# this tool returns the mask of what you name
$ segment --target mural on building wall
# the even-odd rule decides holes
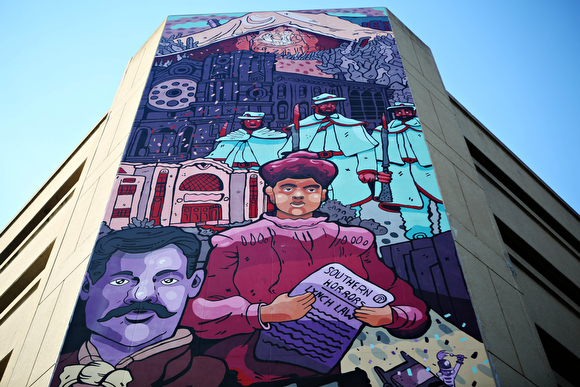
[[[348,9],[177,16],[168,18],[136,116],[69,329],[52,380],[52,386],[396,386],[493,386],[493,377],[463,276],[419,118],[385,8]]]

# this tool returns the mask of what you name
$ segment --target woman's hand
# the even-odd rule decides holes
[[[260,318],[263,323],[291,321],[301,319],[312,307],[312,305],[315,301],[315,297],[312,293],[308,293],[291,297],[287,293],[283,293],[274,299],[271,304],[261,306],[260,311]]]

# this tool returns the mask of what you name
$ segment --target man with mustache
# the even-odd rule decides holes
[[[111,232],[97,241],[81,290],[77,309],[84,308],[75,312],[84,314],[87,328],[91,336],[75,351],[61,355],[51,385],[61,387],[94,385],[111,387],[116,386],[218,386],[223,382],[227,372],[226,366],[221,360],[198,355],[199,348],[196,336],[188,328],[177,328],[188,299],[195,297],[200,289],[206,273],[198,265],[200,243],[196,236],[175,227],[134,228]],[[75,339],[75,325],[73,320],[65,344]]]
[[[378,142],[369,135],[366,130],[367,123],[344,117],[337,112],[338,103],[347,99],[333,94],[324,93],[312,98],[314,113],[299,122],[298,134],[299,138],[299,149],[315,153],[322,159],[326,159],[334,163],[338,168],[338,172],[333,182],[328,188],[328,198],[338,200],[343,204],[355,207],[372,200],[372,193],[369,185],[377,181],[387,183],[391,180],[389,174],[377,171],[377,163],[375,151]],[[295,150],[292,146],[292,137],[290,137],[279,153],[281,156]]]
[[[356,309],[353,317],[373,327],[385,327],[393,335],[402,338],[414,338],[424,333],[431,322],[425,302],[414,296],[411,286],[395,276],[378,258],[373,234],[365,228],[343,226],[327,221],[327,216],[316,211],[326,199],[327,190],[337,173],[337,167],[329,161],[319,159],[316,154],[301,151],[288,155],[285,159],[273,161],[262,166],[260,173],[266,184],[265,192],[275,206],[274,213],[264,214],[260,220],[245,226],[232,228],[213,237],[211,241],[213,248],[208,259],[207,279],[198,297],[190,301],[181,324],[194,327],[197,335],[203,338],[223,340],[207,350],[205,354],[225,359],[231,369],[237,371],[240,382],[244,385],[262,381],[266,382],[297,377],[320,376],[317,372],[292,364],[260,360],[268,358],[268,354],[254,352],[260,331],[270,329],[270,323],[299,320],[311,309],[315,299],[311,292],[291,297],[287,294],[301,281],[312,273],[330,263],[338,263],[392,294],[396,300],[382,308],[363,307]]]

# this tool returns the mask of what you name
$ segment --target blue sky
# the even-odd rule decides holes
[[[550,2],[533,0],[487,1],[429,0],[386,1],[382,4],[347,1],[296,0],[286,4],[249,0],[241,2],[214,0],[209,2],[191,1],[102,1],[85,3],[69,1],[44,2],[33,0],[24,2],[1,2],[0,7],[0,40],[3,54],[0,63],[2,92],[0,96],[0,129],[3,141],[0,200],[0,229],[10,221],[105,113],[110,106],[128,61],[167,16],[189,14],[386,6],[422,40],[431,48],[446,88],[456,98],[576,211],[580,212],[580,184],[575,176],[579,156],[580,120],[574,116],[580,104],[580,78],[578,71],[580,60],[580,3],[576,0],[554,0]]]

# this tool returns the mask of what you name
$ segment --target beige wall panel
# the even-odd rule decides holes
[[[466,161],[463,157],[452,148],[442,139],[431,132],[427,132],[425,136],[431,158],[434,152],[436,151],[445,156],[455,167],[455,168],[460,170],[473,180],[479,183],[479,175],[473,166],[470,162]],[[425,128],[430,129],[425,125],[421,125]]]
[[[55,307],[60,289],[58,288],[39,304],[29,329],[27,329],[27,333],[14,367],[19,371],[12,373],[7,386],[25,386],[28,384],[30,373],[37,358],[39,349],[47,329],[47,323],[50,319]]]
[[[521,295],[517,290],[495,274],[491,273],[492,278],[495,290],[497,294],[503,314],[506,320],[512,342],[516,349],[520,364],[526,377],[541,386],[546,385],[550,385],[554,383],[551,370],[535,328],[530,322],[529,315],[525,309]]]
[[[489,142],[491,138],[487,133],[486,135],[486,130],[480,130],[484,127],[478,124],[475,120],[475,118],[471,117],[467,111],[463,110],[461,106],[457,106],[458,102],[456,100],[455,103],[452,103],[452,110],[456,116],[456,120],[464,136],[470,140],[479,147],[479,144],[483,145]],[[491,145],[493,148],[493,144],[488,144],[485,146],[489,147]]]
[[[86,258],[90,252],[83,249],[76,251],[79,245],[82,232],[82,224],[84,223],[95,193],[97,188],[97,183],[87,188],[80,186],[76,189],[81,192],[80,196],[76,191],[74,200],[71,200],[71,206],[75,205],[70,218],[60,231],[63,235],[62,240],[57,240],[54,250],[56,251],[57,257],[51,267],[51,272],[45,289],[43,299],[48,294],[52,292],[71,271],[75,269],[78,263]]]
[[[131,88],[134,86],[135,79],[138,77],[139,65],[143,56],[144,47],[142,47],[130,60],[129,64],[128,64],[125,76],[126,85]]]
[[[114,173],[104,174],[102,178],[97,183],[95,194],[92,198],[91,205],[85,219],[79,239],[79,243],[83,243],[88,238],[93,238],[93,244],[96,239],[99,228],[104,216],[106,205],[111,195],[112,187],[114,183]]]
[[[447,145],[442,138],[436,135],[430,130],[429,126],[422,124],[425,132],[425,128],[430,131],[424,136],[428,145],[428,150],[433,162],[433,155],[435,151],[440,155],[445,155],[439,157],[444,157],[448,159],[454,165],[461,162],[462,159],[460,155]],[[439,182],[439,186],[441,185]]]
[[[117,103],[125,98],[125,94],[130,91],[135,80],[135,74],[139,74],[143,72],[149,72],[150,68],[155,52],[157,46],[162,33],[162,30],[164,23],[159,27],[155,32],[147,41],[139,51],[140,52],[146,52],[145,62],[149,61],[149,68],[141,69],[137,69],[142,65],[132,58],[128,63],[118,89],[111,106],[115,106]]]
[[[19,355],[22,343],[25,338],[34,315],[36,307],[40,297],[41,291],[38,289],[33,293],[13,311],[0,326],[0,336],[2,339],[2,343],[0,346],[0,359],[2,359],[11,351],[13,351],[7,368],[0,383],[0,387],[9,386],[8,381],[9,380]]]
[[[413,99],[416,107],[418,116],[421,120],[421,124],[431,128],[431,133],[426,134],[426,138],[430,138],[429,134],[434,134],[443,139],[444,137],[443,132],[436,114],[431,98],[431,94],[428,88],[422,83],[416,79],[412,72],[406,72],[413,95]]]
[[[0,294],[3,294],[33,263],[37,259],[56,237],[56,228],[58,224],[57,222],[53,223],[50,224],[55,228],[48,227],[44,227],[38,235],[38,237],[31,239],[29,243],[21,249],[15,250],[18,254],[15,258],[15,260],[9,263],[0,273]],[[50,260],[46,265],[49,266]]]
[[[80,157],[73,163],[67,163],[61,172],[51,177],[45,186],[38,191],[38,197],[26,204],[22,211],[13,219],[13,223],[10,223],[0,236],[0,251],[4,250],[6,247],[34,217],[70,176],[82,163],[85,157]]]
[[[85,154],[86,162],[84,168],[83,175],[77,184],[77,189],[81,195],[84,191],[84,187],[88,187],[87,180],[91,173],[94,168],[95,158],[95,153],[99,147],[102,140],[102,134],[108,120],[109,114],[107,114],[105,118],[94,134],[94,140],[90,148],[87,148]]]
[[[419,69],[411,68],[411,70],[407,71],[405,66],[405,68],[411,90],[412,91],[414,100],[416,101],[414,89],[417,85],[421,85],[421,87],[429,91],[433,98],[438,100],[445,104],[449,99],[449,95],[447,92],[443,93],[439,89],[435,88],[432,84]],[[419,110],[419,116],[421,116],[421,112]]]
[[[120,120],[117,127],[115,127],[113,140],[111,148],[114,148],[118,146],[121,140],[129,134],[133,124],[143,91],[146,82],[142,82],[135,86],[133,92],[124,104]]]
[[[0,251],[4,249],[18,234],[39,211],[46,203],[60,188],[67,179],[73,174],[86,158],[87,151],[91,149],[95,141],[94,132],[94,128],[87,135],[78,146],[59,167],[56,171],[39,190],[23,208],[17,216],[9,223],[0,236]]]
[[[81,230],[81,225],[91,203],[96,187],[96,183],[89,187],[83,190],[82,195],[76,199],[78,192],[75,192],[75,196],[76,202],[73,202],[74,206],[74,210],[72,212],[70,221],[66,227],[62,231],[64,236],[61,243],[58,247],[58,255],[55,266],[56,272],[63,269],[58,265],[67,259],[74,251],[78,243]]]
[[[118,89],[114,100],[111,106],[111,110],[114,110],[120,106],[123,106],[127,100],[133,93],[135,89],[133,85],[133,80],[129,81],[126,77],[126,73]],[[127,71],[134,64],[133,60],[130,60],[127,66]]]
[[[84,203],[87,207],[90,202],[87,198],[91,196],[94,192],[90,192],[83,191],[82,183],[77,183],[74,194],[67,204],[66,217],[61,223],[58,228],[51,230],[60,236],[56,240],[52,255],[57,257],[48,262],[47,269],[51,274],[49,278],[50,282],[43,294],[43,300],[53,290],[58,283],[58,274],[66,273],[72,268],[62,264],[66,259],[74,250],[78,242],[78,234],[80,231],[80,227],[75,227],[75,220],[83,219],[87,209],[82,207]],[[83,174],[86,177],[86,168]],[[83,193],[87,195],[80,195]]]
[[[71,312],[74,308],[86,269],[85,265],[79,265],[66,279],[62,286],[62,290],[58,292],[58,299],[55,305],[54,310],[48,321],[48,326],[39,351],[41,355],[37,358],[31,373],[30,381],[36,380],[48,371],[52,369],[57,359],[62,344],[62,340],[68,327],[71,317]]]
[[[122,157],[129,135],[129,133],[126,133],[124,137],[115,145],[114,145],[110,151],[110,152],[109,156],[107,160],[114,160],[118,163],[116,164],[115,165],[113,161],[110,166],[112,169],[114,165],[114,168],[115,174],[117,173]]]
[[[491,359],[495,369],[500,386],[505,387],[539,387],[538,385],[533,383],[508,365],[492,354]],[[548,387],[551,385],[546,386],[540,386],[543,387]],[[556,386],[553,383],[551,386]]]
[[[118,156],[120,161],[124,153],[127,142],[129,139],[129,131],[128,131],[117,141],[117,145],[113,145],[110,151],[111,156],[112,155],[117,155],[117,158]]]
[[[487,195],[495,199],[491,201],[491,209],[499,218],[553,265],[563,274],[576,284],[580,283],[580,263],[565,246],[563,241],[553,234],[547,233],[547,229],[538,223],[537,219],[531,217],[525,212],[513,204],[512,200],[487,180],[484,180],[485,187]]]
[[[111,109],[110,116],[104,131],[102,138],[107,140],[100,144],[94,159],[94,165],[91,165],[90,178],[95,179],[106,173],[108,178],[114,179],[114,175],[110,176],[112,170],[116,171],[117,167],[120,162],[120,157],[125,147],[127,137],[132,125],[141,96],[144,85],[144,81],[135,87],[132,82],[124,81],[119,89],[118,94],[123,94],[122,98],[115,101]],[[132,60],[129,65],[129,68],[133,68],[138,61]],[[146,80],[147,72],[139,77]],[[106,195],[110,194],[110,189]]]
[[[418,59],[421,73],[425,76],[426,81],[432,86],[429,89],[435,88],[441,95],[446,96],[447,92],[444,86],[433,56],[430,49],[415,35],[412,33],[411,38],[415,53]]]
[[[534,322],[555,339],[579,358],[580,358],[580,335],[569,333],[577,331],[580,324],[580,311],[578,305],[571,305],[546,290],[553,287],[548,284],[540,284],[541,279],[531,277],[524,271],[516,267],[518,287],[522,292],[526,307]],[[556,288],[554,292],[559,292]]]
[[[130,59],[128,63],[122,80],[117,91],[115,98],[110,108],[113,109],[117,106],[122,105],[123,101],[127,98],[128,93],[132,93],[133,89],[133,83],[137,70],[138,64],[135,58],[139,53],[142,49],[134,56]]]
[[[82,244],[66,259],[58,263],[54,268],[49,278],[44,291],[44,294],[50,294],[58,287],[62,285],[63,281],[69,276],[71,272],[84,265],[85,269],[94,246],[94,241],[87,238],[86,242]],[[77,294],[80,287],[74,290]],[[72,311],[68,312],[72,314]]]
[[[491,286],[492,284],[491,274],[488,268],[472,254],[459,245],[457,247],[463,270],[466,276],[466,281],[472,300],[477,300],[474,304],[476,312],[484,329],[482,333],[488,350],[489,351],[509,364],[520,372],[522,371],[515,348],[514,347],[500,305],[497,294]]]
[[[408,70],[406,58],[407,54],[407,49],[402,49],[400,45],[398,44],[399,50],[401,54],[407,76],[409,74],[425,87],[439,99],[444,101],[448,98],[448,94],[443,85],[437,68],[434,65],[434,58],[426,59],[425,57],[431,53],[429,49],[425,50],[417,47],[425,45],[410,31],[410,37],[412,54],[410,58],[416,59],[418,63],[412,64]],[[395,36],[398,42],[398,38],[399,34],[397,29],[394,29]],[[428,78],[433,74],[436,74],[434,79]],[[413,84],[410,83],[411,89],[413,88]]]
[[[28,223],[88,156],[87,162],[73,196],[50,221],[20,253],[18,265],[10,265],[0,277],[20,275],[46,247],[46,241],[57,240],[43,276],[50,276],[45,287],[45,281],[41,282],[37,291],[30,297],[3,322],[0,331],[3,337],[11,337],[2,344],[14,349],[8,370],[4,375],[2,386],[47,385],[74,306],[86,267],[113,183],[114,178],[154,55],[161,33],[160,28],[130,62],[114,100],[110,119],[106,124],[94,129],[79,147],[23,210],[0,237],[0,249],[4,249]],[[38,300],[44,291],[44,300],[38,304]],[[3,290],[10,281],[2,281]],[[6,335],[7,329],[18,334]],[[14,367],[18,372],[10,372]]]
[[[95,136],[99,140],[93,144],[93,149],[86,167],[88,178],[79,184],[80,196],[74,206],[74,211],[71,217],[71,221],[65,231],[66,235],[59,250],[59,256],[48,284],[45,291],[50,292],[57,288],[73,269],[86,271],[86,263],[94,244],[94,240],[98,231],[111,190],[116,172],[125,144],[114,144],[115,135],[120,132],[129,132],[140,96],[140,91],[136,91],[131,85],[133,81],[125,76],[120,87],[115,102],[123,104],[119,107],[114,101],[109,120]],[[69,317],[72,312],[72,307],[68,310],[62,312]],[[133,113],[123,106],[128,101]],[[149,64],[155,51],[149,50]],[[74,295],[78,294],[79,285],[73,291]],[[129,65],[130,69],[137,62],[133,61]],[[122,139],[127,136],[123,133]],[[159,40],[158,36],[154,44]]]
[[[447,213],[451,218],[451,226],[455,227],[454,221],[459,222],[472,233],[476,233],[474,229],[462,190],[460,188],[460,183],[455,171],[453,164],[443,155],[435,149],[430,149],[430,155],[433,163],[439,186],[443,199]]]
[[[444,137],[444,141],[453,152],[458,154],[461,158],[461,162],[459,164],[463,170],[468,169],[472,169],[474,172],[474,165],[466,144],[462,133],[457,123],[456,118],[451,106],[448,98],[443,101],[438,98],[434,97],[432,99],[440,125],[442,129]]]
[[[40,377],[29,386],[34,387],[45,387],[49,385],[51,379],[52,373],[52,369],[47,371]]]
[[[468,113],[462,109],[454,105],[456,112],[458,122],[465,136],[475,145],[493,162],[497,165],[531,197],[538,203],[542,205],[547,211],[573,234],[578,239],[580,239],[580,227],[577,225],[580,220],[580,216],[564,202],[532,172],[510,151],[493,136],[486,128],[481,125]]]
[[[21,250],[17,250],[18,254],[16,260],[8,264],[0,275],[1,292],[4,292],[7,287],[12,285],[13,281],[20,277],[47,248],[54,240],[54,245],[51,252],[43,272],[36,278],[44,278],[42,285],[40,289],[44,286],[45,280],[49,275],[53,267],[58,248],[60,231],[64,229],[68,223],[72,208],[70,200],[56,213],[51,214],[50,222],[45,223],[41,229],[37,233],[32,236],[29,243],[23,246]],[[42,293],[39,289],[39,294]]]
[[[131,60],[131,71],[127,77],[128,84],[132,87],[144,81],[143,76],[145,76],[145,81],[149,74],[153,60],[163,29],[164,21],[160,26],[147,41]]]
[[[475,233],[482,242],[489,246],[501,246],[502,242],[495,221],[492,216],[486,195],[480,186],[461,171],[456,169],[456,173],[459,179],[464,196],[466,200],[467,208],[470,214],[472,222],[475,227]]]
[[[79,184],[74,200],[74,209],[70,223],[66,226],[65,237],[59,251],[59,256],[46,289],[48,295],[35,317],[44,316],[44,323],[35,330],[35,337],[26,340],[35,343],[26,349],[35,357],[40,345],[39,340],[45,332],[49,320],[48,330],[41,347],[43,358],[38,358],[32,370],[32,363],[21,369],[26,372],[12,381],[25,383],[27,370],[32,371],[29,382],[37,381],[36,385],[41,385],[42,381],[50,379],[51,371],[62,342],[78,293],[94,241],[101,222],[124,146],[120,142],[126,139],[134,117],[143,86],[149,70],[154,50],[149,50],[145,74],[141,74],[134,68],[143,60],[144,54],[138,54],[130,64],[116,98],[121,105],[113,104],[111,118],[104,129],[105,133],[99,132],[97,137],[100,142],[94,144],[86,168],[89,178]],[[58,312],[50,318],[50,312],[41,310],[50,300],[52,308]],[[136,79],[140,80],[139,90],[132,86]],[[62,294],[55,306],[53,301],[56,294]],[[155,47],[160,36],[156,37]]]
[[[455,226],[454,234],[456,245],[460,246],[466,250],[487,266],[487,268],[500,276],[506,281],[516,287],[516,282],[510,269],[504,257],[503,252],[499,253],[493,249],[493,246],[488,246],[475,236],[473,233],[466,229],[460,224]],[[491,282],[488,286],[492,286]]]
[[[89,175],[84,183],[85,186],[91,185],[96,183],[99,179],[106,175],[113,179],[117,172],[121,157],[121,153],[117,152],[108,152],[104,159],[99,159],[91,166],[91,170],[89,171]]]
[[[524,373],[542,383],[553,383],[545,357],[536,354],[541,351],[536,340],[531,344],[525,341],[533,333],[511,272],[505,260],[503,244],[491,213],[487,197],[482,189],[483,185],[474,167],[460,128],[454,116],[458,112],[450,102],[429,49],[403,27],[404,38],[400,39],[399,23],[395,21],[393,25],[421,121],[427,129],[425,136],[430,146],[430,152],[447,211],[451,218],[466,277],[478,315],[481,319],[488,348],[495,355],[500,357],[503,365],[510,364],[498,370],[508,385],[526,385],[525,379],[516,373]],[[507,289],[497,295],[493,288],[492,277]],[[517,325],[515,321],[523,321],[526,330]],[[508,313],[503,315],[500,297],[504,308],[508,308]],[[536,353],[531,355],[530,346]],[[524,384],[509,384],[517,381]],[[523,366],[519,360],[526,361]]]
[[[109,173],[111,176],[98,180],[90,187],[84,190],[83,194],[79,200],[72,217],[70,225],[66,232],[66,236],[59,251],[58,258],[52,274],[49,279],[46,292],[50,292],[82,261],[89,257],[93,247],[99,228],[114,179],[114,173],[119,162],[118,158],[115,158],[107,169],[116,168]]]
[[[137,72],[137,76],[134,81],[136,83],[145,82],[149,74],[158,46],[163,30],[165,23],[165,19],[158,28],[147,41],[141,49],[143,54],[139,63],[138,64],[139,67]],[[144,77],[144,79],[140,79],[140,77]]]
[[[102,161],[108,156],[113,138],[114,131],[120,118],[120,113],[119,109],[113,109],[108,114],[106,123],[103,126],[99,134],[100,139],[90,159],[90,162],[88,174],[89,177],[93,175],[95,170]]]
[[[420,67],[419,61],[414,51],[412,40],[411,36],[414,35],[408,28],[395,17],[392,13],[388,12],[390,22],[397,42],[397,46],[403,58],[404,63],[405,71],[408,72],[408,67],[412,65],[415,69],[419,69]]]

